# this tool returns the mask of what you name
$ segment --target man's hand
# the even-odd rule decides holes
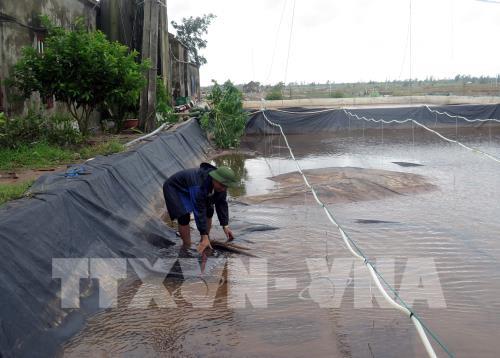
[[[228,226],[224,226],[223,229],[225,234],[227,238],[227,242],[233,241],[234,240],[234,236],[231,230]]]
[[[200,242],[197,247],[197,251],[201,254],[204,252],[207,247],[208,247],[212,248],[210,244],[209,237],[208,235],[201,235],[201,239]]]

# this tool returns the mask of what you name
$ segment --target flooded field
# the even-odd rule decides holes
[[[353,259],[336,230],[306,190],[291,202],[277,201],[246,204],[246,199],[279,191],[281,181],[268,179],[297,170],[282,139],[277,136],[245,137],[242,147],[255,152],[255,156],[234,155],[217,158],[215,163],[230,165],[242,178],[244,185],[231,191],[230,216],[237,243],[248,247],[258,258],[252,278],[246,272],[252,270],[251,258],[220,254],[201,263],[203,274],[180,265],[171,269],[166,286],[173,299],[172,307],[131,308],[130,302],[138,287],[128,285],[120,294],[118,307],[104,311],[93,317],[82,332],[66,343],[61,353],[67,356],[168,356],[197,357],[203,356],[288,357],[316,356],[325,357],[422,357],[427,354],[410,320],[399,312],[387,306],[372,284],[363,265]],[[332,135],[295,135],[288,138],[303,169],[351,167],[412,174],[423,177],[433,190],[418,192],[399,192],[379,198],[370,197],[369,187],[352,200],[334,201],[329,206],[341,225],[368,257],[378,263],[381,272],[457,357],[497,357],[500,350],[498,331],[500,327],[500,223],[498,212],[500,197],[500,164],[426,133],[409,130],[392,130],[348,131]],[[500,130],[485,127],[481,129],[448,129],[442,133],[500,157]],[[327,280],[311,268],[311,259],[332,271],[334,277]],[[185,298],[197,296],[211,299],[205,307],[200,307]],[[183,253],[177,248],[165,250],[165,257],[183,258]],[[447,356],[437,344],[433,344],[439,356]],[[222,239],[222,231],[217,227],[213,238]],[[240,294],[243,286],[248,296]]]

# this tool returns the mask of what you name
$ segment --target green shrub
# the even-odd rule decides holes
[[[52,116],[47,118],[47,122],[48,126],[46,135],[46,139],[48,143],[62,146],[78,144],[82,142],[83,136],[81,135],[75,122],[72,118],[67,115],[56,114]]]
[[[283,82],[279,82],[279,83],[271,87],[270,91],[267,93],[265,99],[268,100],[282,100],[283,98],[283,94],[284,84]]]
[[[3,114],[0,118],[0,147],[11,148],[17,148],[25,144],[30,144],[36,142],[45,142],[57,145],[68,145],[80,143],[82,138],[79,132],[74,125],[74,120],[67,116],[57,114],[50,117],[46,117],[41,113],[31,109],[26,116],[17,118],[7,119]]]
[[[335,90],[337,91],[332,92],[330,96],[332,98],[343,98],[345,97],[343,92],[339,90]]]
[[[86,136],[90,130],[89,126],[92,112],[100,105],[115,109],[113,119],[117,124],[117,129],[120,129],[125,115],[129,108],[136,106],[139,98],[140,92],[146,82],[144,75],[145,70],[149,68],[149,62],[145,61],[140,64],[137,60],[139,54],[116,42],[110,42],[101,31],[88,31],[81,19],[77,21],[72,31],[53,25],[46,17],[42,17],[43,26],[47,28],[47,32],[44,42],[44,53],[40,54],[31,46],[23,47],[22,56],[13,68],[11,82],[22,94],[25,98],[29,98],[33,92],[38,92],[43,97],[54,96],[56,100],[65,103],[69,112],[77,122],[81,133]]]
[[[9,119],[4,116],[3,115],[0,121],[0,146],[11,148],[15,148],[23,144],[39,141],[44,135],[46,131],[45,124],[40,116],[30,111],[28,115],[24,117]]]
[[[229,148],[239,146],[240,139],[244,132],[247,116],[243,109],[243,95],[230,81],[226,81],[222,86],[213,80],[214,85],[211,92],[207,95],[207,100],[210,107],[210,111],[203,114],[200,121],[203,128],[208,132],[213,134],[215,143],[219,148]]]
[[[268,100],[282,100],[283,98],[281,91],[278,91],[274,90],[268,93],[267,92],[265,99]]]
[[[169,95],[163,83],[163,79],[158,76],[156,84],[156,112],[160,114],[163,120],[158,124],[169,123],[173,123],[177,122],[177,116],[173,115],[174,110],[170,104]]]

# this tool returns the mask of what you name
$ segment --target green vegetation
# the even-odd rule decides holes
[[[44,169],[51,168],[100,155],[108,155],[125,150],[124,146],[115,140],[110,140],[97,145],[86,144],[78,130],[73,127],[74,120],[66,116],[58,115],[47,117],[31,110],[28,115],[23,117],[8,119],[0,112],[0,171],[15,171],[31,169]],[[21,197],[33,182],[0,184],[0,204]]]
[[[387,81],[375,81],[352,83],[336,83],[328,81],[324,83],[301,83],[293,82],[286,84],[286,90],[278,94],[277,85],[261,85],[257,86],[252,82],[238,86],[245,92],[246,99],[251,100],[270,99],[280,99],[279,94],[283,93],[283,99],[326,98],[351,98],[379,96],[383,97],[392,96],[410,96],[430,95],[453,96],[500,96],[500,76],[481,76],[477,77],[466,75],[458,75],[453,78],[445,79],[435,79],[431,77],[424,79],[410,79]]]
[[[243,134],[246,123],[247,116],[243,109],[243,98],[242,94],[230,81],[226,81],[222,86],[213,80],[214,85],[211,92],[208,94],[207,99],[210,107],[210,111],[204,114],[201,118],[201,124],[204,129],[213,135],[215,143],[219,148],[233,148],[239,146],[240,139]]]
[[[341,91],[337,90],[332,93],[331,93],[330,97],[333,98],[341,98],[345,97],[344,93]]]
[[[0,205],[1,205],[8,201],[18,199],[24,196],[26,192],[30,187],[34,181],[28,181],[23,183],[13,184],[0,184]]]
[[[124,145],[119,142],[115,140],[110,141],[106,142],[93,146],[89,146],[81,148],[78,153],[82,159],[86,159],[94,157],[100,155],[104,155],[104,156],[113,154],[121,152],[125,149]]]
[[[68,164],[82,159],[86,159],[94,157],[98,155],[107,155],[123,151],[124,149],[123,145],[114,140],[91,146],[72,147],[64,148],[43,142],[37,143],[32,145],[26,144],[21,145],[15,148],[0,148],[0,171],[9,171],[23,169],[38,169],[51,168],[59,165]]]
[[[145,84],[144,72],[149,68],[149,63],[137,61],[138,53],[116,42],[109,42],[103,33],[96,31],[88,31],[80,20],[69,30],[53,25],[45,16],[41,21],[47,30],[42,54],[32,47],[25,47],[21,58],[12,70],[8,85],[17,89],[14,97],[30,98],[33,93],[38,93],[43,101],[53,99],[66,104],[69,115],[57,114],[49,116],[37,109],[31,109],[27,115],[9,118],[0,112],[0,171],[19,171],[33,169],[46,169],[76,162],[100,155],[107,155],[123,151],[125,147],[116,140],[106,137],[93,139],[102,143],[92,144],[89,139],[91,115],[95,109],[107,110],[115,124],[116,133],[122,129],[125,116],[138,110],[140,93]],[[33,182],[29,181],[24,183],[0,184],[0,204],[22,196]],[[161,105],[167,103],[168,95],[163,92]],[[163,107],[160,111],[167,111],[168,107]]]
[[[270,88],[270,91],[268,91],[265,97],[266,100],[282,100],[283,98],[283,93],[284,83],[282,82],[280,82],[274,86]]]
[[[61,145],[61,146],[78,144],[82,142],[82,137],[77,129],[74,128],[74,121],[68,116],[57,114],[46,118],[41,112],[30,110],[26,116],[16,118],[8,119],[0,112],[0,147],[11,148],[17,148],[24,145],[42,141],[54,145]]]
[[[162,123],[158,124],[169,123],[174,123],[178,120],[177,116],[173,115],[174,110],[170,103],[169,95],[163,83],[163,79],[160,77],[158,77],[156,83],[156,112],[161,115],[163,119]]]
[[[47,168],[59,165],[63,163],[68,163],[78,158],[78,154],[67,149],[63,149],[46,143],[36,143],[38,144],[30,145],[24,144],[14,149],[8,148],[0,148],[0,170],[13,170],[21,168],[34,169],[43,168]]]
[[[216,17],[214,14],[208,14],[201,17],[195,17],[183,18],[181,23],[179,24],[174,21],[170,22],[177,33],[177,39],[181,42],[188,48],[189,52],[197,66],[200,66],[207,63],[206,58],[199,54],[199,50],[206,48],[208,42],[202,38],[203,34],[207,34],[208,27]]]
[[[39,92],[42,98],[48,98],[54,96],[56,100],[65,103],[69,112],[77,122],[81,134],[85,136],[89,133],[89,120],[94,109],[101,105],[109,109],[116,124],[116,129],[120,131],[125,113],[137,106],[140,92],[145,84],[144,71],[149,67],[149,63],[140,63],[136,61],[138,53],[134,51],[129,53],[127,47],[115,42],[109,42],[101,31],[87,31],[81,22],[76,23],[73,31],[55,26],[44,16],[42,21],[48,32],[44,42],[44,49],[43,54],[38,53],[36,49],[30,46],[24,48],[22,57],[14,67],[10,82],[20,90],[25,98],[29,98],[33,92]]]

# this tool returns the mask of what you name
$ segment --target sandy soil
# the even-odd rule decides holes
[[[436,186],[430,183],[425,177],[415,174],[391,171],[348,167],[333,167],[303,171],[323,202],[327,204],[373,200],[398,195],[406,195],[420,193],[435,190]],[[261,195],[244,197],[242,201],[249,204],[268,203],[274,203],[298,205],[304,203],[304,195],[306,188],[301,175],[297,171],[268,178],[278,183],[278,188],[270,193]]]

